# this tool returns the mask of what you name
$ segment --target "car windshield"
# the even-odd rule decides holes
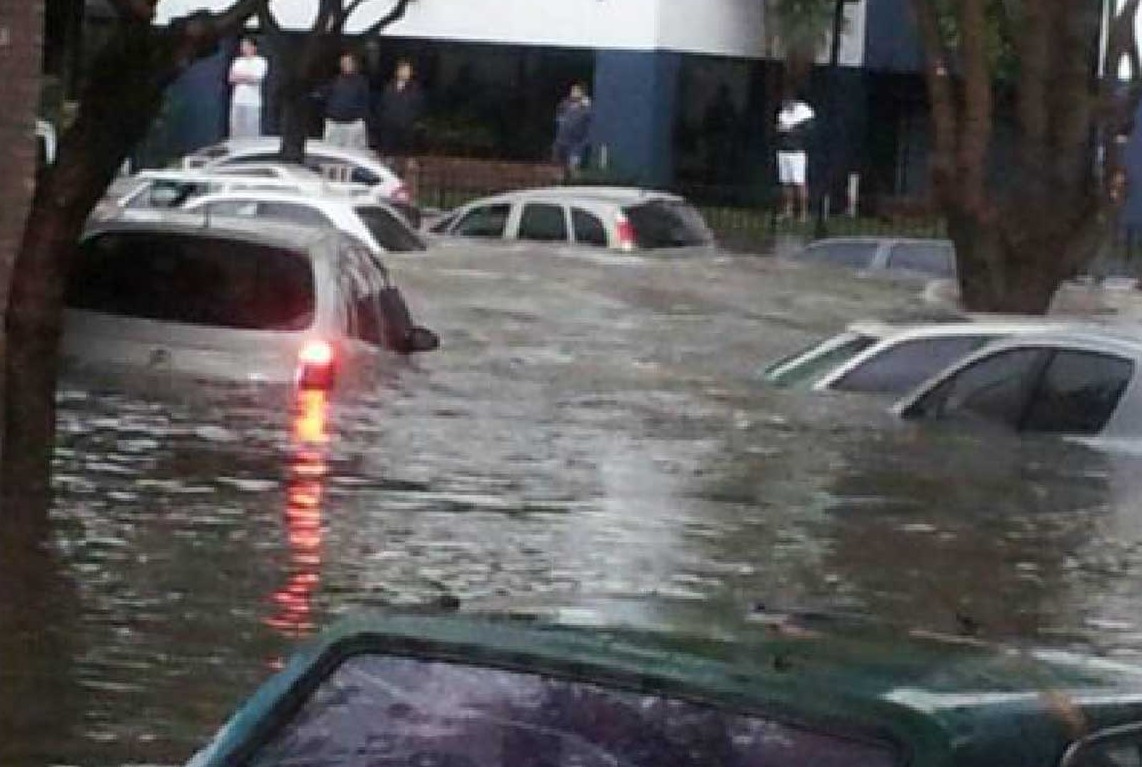
[[[466,767],[565,767],[612,767],[622,765],[693,767],[804,767],[892,767],[899,762],[889,745],[725,711],[652,693],[626,691],[531,674],[398,657],[360,656],[348,660],[315,692],[295,718],[254,756],[250,767],[301,765],[308,767],[364,767],[368,765],[462,765]]]
[[[854,332],[847,332],[819,342],[769,365],[763,373],[765,379],[772,383],[784,386],[811,385],[828,373],[840,366],[877,342],[876,336]]]
[[[357,206],[355,211],[379,245],[387,251],[394,252],[407,252],[425,250],[425,244],[417,234],[398,216],[379,206]]]
[[[313,271],[307,258],[291,251],[239,240],[199,236],[133,232],[100,234],[82,243],[67,294],[68,308],[116,316],[223,328],[294,331],[306,329],[313,321],[315,304]]]
[[[713,236],[699,212],[684,202],[655,200],[650,202],[624,207],[623,211],[634,230],[637,248],[652,249],[707,245],[713,242]]]

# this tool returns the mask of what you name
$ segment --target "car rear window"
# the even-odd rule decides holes
[[[66,303],[71,308],[114,315],[196,325],[243,329],[278,330],[303,330],[312,324],[315,305],[313,272],[308,258],[296,252],[239,240],[163,233],[106,233],[83,242],[68,288]]]
[[[704,245],[711,244],[714,238],[699,212],[691,206],[682,202],[658,200],[626,207],[622,210],[633,227],[638,249],[650,249]]]
[[[887,268],[891,270],[904,270],[937,277],[946,278],[955,276],[955,260],[953,248],[946,243],[936,242],[906,242],[893,245],[887,261]]]
[[[355,208],[357,214],[380,246],[390,252],[401,252],[420,251],[425,249],[425,245],[418,235],[413,231],[398,217],[379,206],[363,206]]]
[[[857,241],[824,241],[805,247],[800,256],[800,260],[811,263],[859,269],[866,269],[870,267],[879,247],[879,243],[872,241],[867,242]]]

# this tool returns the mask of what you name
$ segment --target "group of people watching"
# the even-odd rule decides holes
[[[414,130],[423,108],[423,97],[410,62],[403,60],[397,63],[392,80],[386,85],[378,103],[374,103],[369,81],[362,73],[357,57],[348,51],[340,57],[338,74],[315,94],[323,102],[323,139],[328,143],[349,148],[367,148],[370,144],[370,127],[375,116],[379,150],[386,154],[407,156],[414,148]],[[230,65],[229,80],[231,87],[230,138],[255,137],[262,134],[263,85],[268,73],[268,62],[259,54],[256,42],[251,38],[244,38],[240,45],[240,53]]]

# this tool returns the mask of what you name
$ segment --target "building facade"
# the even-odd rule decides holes
[[[780,46],[760,0],[416,0],[379,41],[349,40],[364,53],[375,88],[380,89],[398,57],[412,59],[427,94],[424,151],[535,161],[549,157],[555,106],[574,80],[587,82],[595,104],[591,164],[617,179],[678,189],[731,203],[758,204],[774,195],[772,125],[784,85]],[[819,62],[800,92],[818,111],[817,139],[810,153],[810,180],[816,194],[829,188],[840,205],[850,174],[859,174],[862,199],[923,196],[927,183],[927,116],[921,52],[905,0],[860,0],[848,3],[837,72]],[[225,69],[231,50],[195,67],[174,89],[164,120],[162,143],[183,152],[224,135],[227,93]],[[301,35],[312,21],[316,0],[275,3],[280,23]],[[227,0],[163,0],[160,23],[201,7],[223,7]],[[391,0],[369,0],[358,11],[346,31],[356,33],[389,9]],[[267,51],[271,60],[266,129],[275,130],[274,60],[291,51]]]

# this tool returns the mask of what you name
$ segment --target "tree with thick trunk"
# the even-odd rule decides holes
[[[976,311],[1044,313],[1059,285],[1090,262],[1111,233],[1126,188],[1120,148],[1130,132],[1139,94],[1135,83],[1123,87],[1111,66],[1101,82],[1094,71],[1100,27],[1099,3],[1050,0],[956,0],[911,0],[926,53],[926,71],[933,137],[932,182],[934,201],[945,218],[956,249],[962,305]],[[1014,152],[995,168],[994,141],[1001,92],[998,86],[1001,72],[1010,79]],[[1112,19],[1108,39],[1134,39],[1121,31],[1134,25],[1136,9],[1128,8]],[[1111,50],[1110,62],[1137,52]],[[1004,49],[1011,54],[1005,68]]]
[[[154,0],[112,0],[118,19],[112,38],[98,55],[89,74],[76,122],[62,137],[56,161],[39,181],[14,264],[10,271],[10,289],[5,317],[3,460],[0,464],[0,509],[4,525],[41,530],[47,526],[47,505],[50,494],[50,459],[54,442],[56,363],[62,320],[64,291],[76,243],[88,216],[131,150],[143,137],[159,109],[166,86],[196,60],[214,51],[221,37],[232,34],[267,0],[235,0],[227,10],[218,13],[198,12],[161,28],[152,25]],[[16,177],[30,180],[31,173]]]
[[[282,136],[281,157],[286,162],[299,162],[303,161],[312,104],[312,94],[329,79],[343,50],[346,27],[356,12],[367,3],[374,3],[378,0],[319,0],[316,17],[296,56],[285,57],[285,70],[279,74],[280,127]],[[259,24],[263,33],[269,36],[272,46],[281,52],[286,46],[286,34],[274,15],[272,3],[266,3],[259,10]],[[379,35],[387,28],[404,17],[411,0],[395,0],[389,11],[357,34],[365,39]]]
[[[0,152],[3,158],[4,173],[0,175],[0,308],[6,304],[10,278],[24,230],[33,192],[37,153],[35,133],[36,111],[40,96],[42,51],[40,34],[44,24],[43,3],[30,0],[22,3],[6,3],[0,7],[0,34],[7,43],[0,45],[0,70],[5,78],[3,107],[0,111]],[[0,352],[4,348],[0,336]]]

